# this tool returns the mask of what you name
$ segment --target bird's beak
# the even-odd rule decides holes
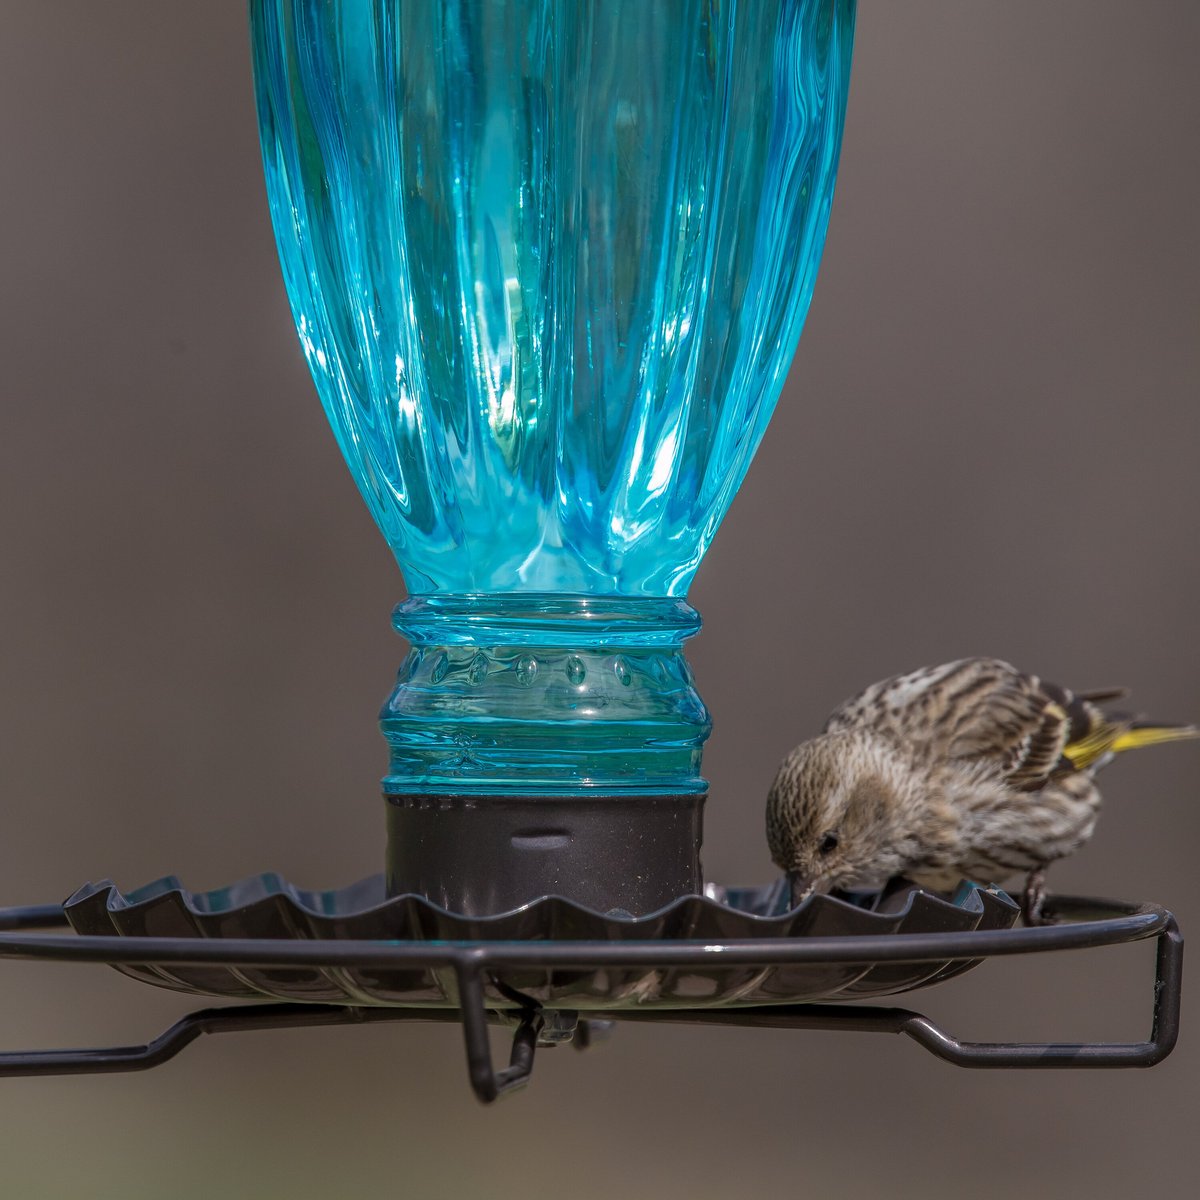
[[[797,871],[790,871],[787,875],[791,893],[791,907],[795,909],[817,891],[818,886],[821,882],[819,878],[809,876]]]

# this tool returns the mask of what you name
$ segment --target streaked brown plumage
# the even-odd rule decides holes
[[[1200,735],[1195,727],[1151,724],[1101,710],[1099,703],[1124,695],[1118,690],[1074,694],[993,658],[973,658],[918,670],[875,684],[834,711],[821,735],[795,748],[782,763],[767,800],[767,833],[773,861],[793,878],[795,899],[821,887],[877,886],[898,875],[935,889],[950,889],[963,877],[996,884],[1019,872],[1027,874],[1026,917],[1040,920],[1041,873],[1048,864],[1079,849],[1092,836],[1101,800],[1093,774],[1118,752],[1139,746]]]

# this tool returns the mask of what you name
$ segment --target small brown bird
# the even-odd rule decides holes
[[[782,763],[767,799],[767,834],[773,860],[791,879],[793,904],[819,889],[882,886],[888,879],[902,875],[923,886],[945,891],[964,878],[996,884],[1018,872],[1026,873],[1023,910],[1027,923],[1041,924],[1046,865],[1079,849],[1093,834],[1101,799],[1093,777],[1099,768],[1126,749],[1200,736],[1197,727],[1164,725],[1101,710],[1098,703],[1124,696],[1123,689],[1074,693],[992,658],[971,658],[922,669],[878,682],[834,711],[821,735],[795,748]]]

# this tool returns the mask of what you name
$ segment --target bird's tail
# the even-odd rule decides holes
[[[1182,724],[1165,724],[1149,722],[1134,722],[1116,737],[1111,746],[1112,753],[1120,753],[1124,751],[1162,743],[1192,739],[1200,737],[1200,727]]]
[[[1076,770],[1097,769],[1116,755],[1132,749],[1176,741],[1200,738],[1200,727],[1186,724],[1169,724],[1112,716],[1093,722],[1080,738],[1072,740],[1062,752]]]

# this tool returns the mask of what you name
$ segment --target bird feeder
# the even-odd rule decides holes
[[[64,904],[0,910],[0,955],[108,963],[134,979],[198,996],[257,1002],[198,1011],[146,1046],[0,1054],[0,1075],[129,1070],[156,1065],[205,1031],[393,1020],[460,1021],[475,1091],[485,1102],[528,1079],[536,1045],[587,1043],[617,1020],[904,1032],[946,1060],[969,1066],[1146,1066],[1169,1053],[1177,1033],[1181,939],[1163,908],[1054,897],[1052,926],[1016,928],[1017,905],[985,880],[939,895],[899,881],[881,893],[814,896],[792,909],[786,887],[706,887],[701,875],[702,749],[712,726],[683,652],[700,623],[686,590],[764,435],[806,316],[829,219],[849,81],[855,0],[744,0],[706,4],[560,0],[250,0],[253,57],[268,200],[296,328],[326,413],[357,486],[402,569],[407,590],[393,623],[410,647],[380,718],[390,757],[382,791],[388,845],[382,871],[345,890],[306,892],[271,874],[196,895],[171,877],[126,894],[109,882],[85,885]],[[988,956],[1100,945],[1159,938],[1154,1032],[1149,1041],[1114,1045],[964,1044],[908,1010],[841,1003],[892,995],[951,978]],[[510,1063],[497,1070],[489,1055],[488,1023],[515,1029]]]

